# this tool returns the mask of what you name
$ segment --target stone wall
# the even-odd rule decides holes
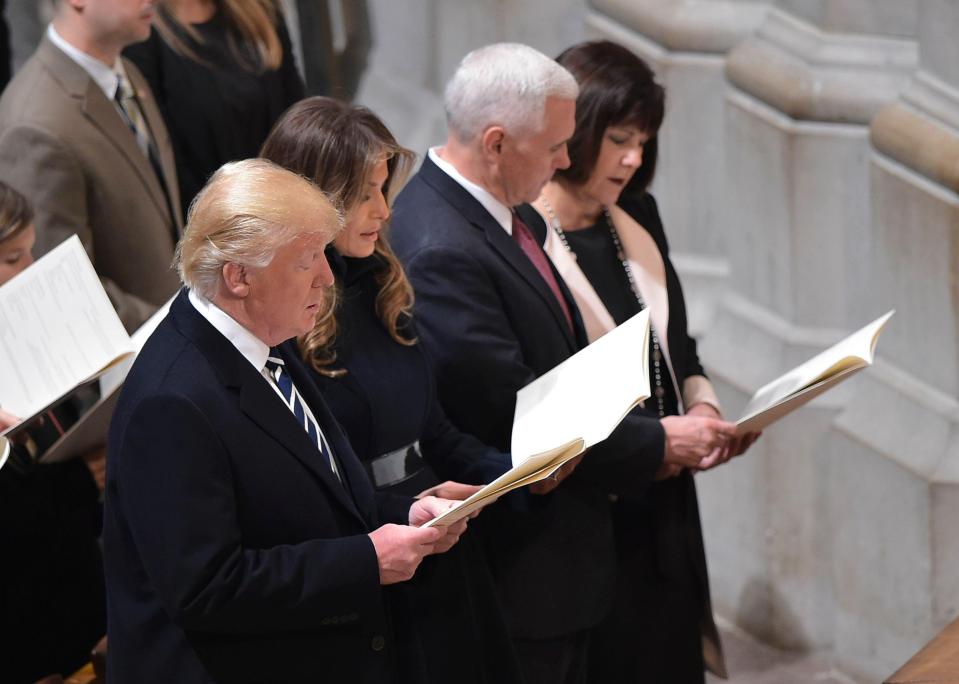
[[[369,0],[373,26],[374,46],[368,71],[356,101],[371,107],[381,115],[401,141],[419,153],[445,139],[445,122],[442,105],[443,86],[465,54],[471,50],[493,42],[508,41],[524,42],[554,57],[568,45],[583,39],[585,32],[586,0],[530,0],[516,1],[492,0]]]
[[[898,311],[881,339],[877,366],[771,429],[748,457],[698,478],[715,601],[721,615],[780,647],[831,652],[839,669],[870,682],[888,675],[959,612],[959,493],[957,319],[959,195],[959,45],[952,37],[959,26],[959,7],[947,0],[778,0],[770,2],[655,0],[593,0],[587,22],[591,33],[622,41],[652,62],[668,90],[669,109],[662,137],[664,164],[654,187],[688,292],[706,363],[733,417],[756,387],[893,307]]]

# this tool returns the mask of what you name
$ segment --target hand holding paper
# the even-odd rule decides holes
[[[368,534],[376,555],[378,564],[380,584],[387,585],[408,580],[412,577],[424,557],[433,552],[434,545],[443,535],[443,530],[392,524],[386,524]]]
[[[439,498],[452,500],[461,501],[478,492],[483,487],[480,485],[471,485],[450,481],[445,482],[431,487],[418,494],[416,498],[423,498],[429,496],[434,496]]]
[[[728,461],[732,458],[746,452],[763,433],[757,432],[738,433],[738,427],[735,436],[726,440],[722,446],[715,449],[697,466],[696,470],[709,470]],[[689,407],[684,415],[720,419],[724,418],[716,407],[709,403],[701,402]]]
[[[565,463],[547,477],[528,486],[531,493],[539,495],[546,494],[552,491],[562,483],[575,469],[582,460],[586,452],[584,452]]]
[[[410,510],[409,519],[411,525],[419,526],[446,513],[462,502],[429,496],[416,501]],[[434,542],[431,554],[437,554],[444,553],[454,546],[467,528],[468,517],[464,517],[441,528],[444,534]]]
[[[715,452],[720,452],[736,435],[736,425],[716,418],[691,415],[668,416],[660,420],[666,436],[665,462],[688,468],[699,468],[704,460]]]
[[[606,439],[633,407],[649,396],[648,362],[649,320],[648,310],[644,310],[517,392],[511,447],[513,468],[446,513],[428,522],[427,526],[449,524],[496,500],[510,491],[545,479],[590,447]]]

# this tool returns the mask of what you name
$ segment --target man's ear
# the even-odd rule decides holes
[[[245,266],[232,262],[227,262],[222,268],[223,284],[223,288],[231,297],[241,299],[246,298],[249,294],[250,290],[249,273]]]
[[[481,140],[484,156],[488,157],[499,157],[503,150],[503,144],[506,136],[505,129],[501,126],[491,126],[483,131]]]

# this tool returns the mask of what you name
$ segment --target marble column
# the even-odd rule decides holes
[[[667,91],[666,116],[661,130],[657,174],[653,187],[668,234],[674,262],[682,274],[685,287],[697,296],[688,298],[690,325],[697,334],[707,329],[718,301],[722,299],[728,283],[727,234],[719,228],[720,217],[724,215],[728,196],[721,180],[725,167],[725,62],[728,51],[751,35],[764,19],[769,0],[752,1],[736,0],[590,0],[591,10],[586,20],[589,39],[611,39],[628,47],[650,64]]]
[[[841,415],[835,427],[849,458],[839,465],[845,477],[860,477],[864,469],[875,474],[874,485],[859,506],[847,501],[848,530],[835,541],[836,568],[843,568],[847,589],[837,607],[836,651],[847,670],[871,659],[879,666],[865,670],[876,677],[887,675],[959,613],[959,534],[955,524],[959,510],[959,358],[959,309],[957,281],[959,270],[959,46],[954,37],[959,21],[959,6],[947,0],[923,0],[918,7],[919,68],[896,100],[882,107],[871,123],[869,169],[872,221],[871,257],[875,272],[873,296],[897,307],[897,321],[882,341],[885,364],[868,378],[861,404]]]
[[[763,21],[767,3],[725,0],[698,2],[687,0],[593,0],[587,21],[590,37],[611,39],[628,47],[650,63],[667,92],[667,113],[660,135],[660,159],[653,188],[669,233],[672,249],[680,255],[691,277],[695,274],[720,276],[725,274],[726,237],[717,226],[726,199],[721,179],[725,165],[724,125],[725,61],[728,51],[749,36]]]
[[[434,0],[369,0],[368,5],[370,16],[373,45],[369,58],[367,70],[362,79],[355,101],[370,108],[380,116],[401,143],[419,154],[445,137],[445,120],[442,106],[441,91],[437,89],[435,71],[435,35],[436,29]]]
[[[878,213],[905,206],[877,189],[869,125],[905,91],[919,63],[917,39],[925,3],[842,0],[778,0],[757,32],[730,52],[727,62],[726,130],[728,211],[722,222],[724,232],[735,236],[729,250],[730,288],[703,343],[703,355],[729,407],[737,407],[760,385],[892,307],[900,310],[881,339],[877,366],[767,431],[755,454],[699,479],[717,602],[740,624],[780,646],[831,651],[838,665],[850,675],[875,681],[886,675],[930,635],[931,572],[926,568],[940,554],[930,536],[933,507],[955,505],[947,496],[939,505],[929,486],[952,431],[942,411],[950,400],[904,362],[900,340],[916,334],[903,310],[915,307],[890,277],[916,249],[930,271],[908,293],[941,294],[942,285],[925,289],[941,272],[925,240],[908,250],[901,225],[895,247],[887,243]],[[952,329],[941,345],[923,336],[930,360],[956,354]],[[929,217],[930,231],[943,230],[938,217]]]
[[[468,2],[451,2],[447,0],[369,0],[374,45],[368,70],[356,100],[381,114],[401,142],[420,153],[445,139],[445,117],[442,106],[442,90],[461,59],[471,50],[490,43],[509,41],[526,43],[551,56],[584,37],[585,0],[525,0],[521,2],[504,2],[500,0],[472,0]]]

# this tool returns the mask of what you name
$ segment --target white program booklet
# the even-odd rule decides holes
[[[101,375],[99,379],[100,391],[100,399],[82,415],[76,423],[60,438],[44,452],[40,459],[43,462],[56,462],[70,459],[87,451],[92,448],[105,443],[111,419],[124,381],[132,366],[135,359],[148,339],[168,313],[175,295],[135,331],[130,337],[134,353],[124,358]]]
[[[757,390],[747,405],[742,417],[736,422],[740,433],[759,431],[873,363],[876,345],[880,334],[895,311],[890,311],[830,348]]]
[[[518,391],[511,442],[513,468],[444,514],[430,521],[426,525],[448,525],[491,503],[507,492],[546,478],[567,462],[608,437],[630,411],[650,395],[648,371],[649,319],[648,310],[644,310]]]
[[[0,405],[7,412],[29,421],[79,385],[94,379],[133,353],[133,346],[78,238],[74,235],[0,288]]]
[[[517,392],[511,443],[512,458],[514,466],[537,454],[548,452],[558,445],[582,440],[584,450],[607,438],[630,410],[650,395],[648,371],[649,309],[645,309]]]

